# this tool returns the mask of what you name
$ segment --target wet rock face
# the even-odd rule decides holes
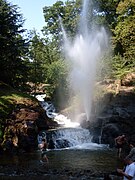
[[[70,147],[70,142],[66,139],[62,139],[60,140],[59,138],[57,141],[56,139],[57,147],[55,148],[60,148],[58,149]]]
[[[113,97],[111,101],[103,110],[96,119],[95,126],[98,126],[99,129],[101,129],[101,143],[105,144],[109,144],[110,147],[114,147],[114,137],[115,139],[118,135],[125,134],[127,137],[129,142],[135,135],[135,111],[135,94],[131,92],[124,91],[120,91],[120,93]],[[95,127],[92,129],[96,129]],[[94,135],[96,136],[96,132]]]
[[[2,144],[2,146],[5,152],[6,151],[13,152],[14,147],[13,140],[15,136],[16,138],[17,136],[18,140],[16,147],[17,151],[30,151],[36,148],[37,148],[37,135],[39,130],[40,132],[40,129],[47,129],[49,125],[48,123],[48,119],[46,115],[44,110],[38,105],[31,104],[27,105],[28,104],[24,105],[18,105],[17,107],[12,113],[9,117],[9,120],[8,118],[5,125],[4,123],[5,128],[4,133],[4,138]]]
[[[119,135],[119,131],[120,131],[118,127],[116,127],[118,126],[112,123],[109,123],[105,125],[102,131],[101,139],[101,143],[105,144],[109,144],[109,145],[111,148],[115,146],[115,142],[114,139]]]

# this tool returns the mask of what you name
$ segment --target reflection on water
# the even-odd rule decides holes
[[[62,169],[62,168],[69,169],[91,170],[98,171],[106,172],[115,171],[118,166],[119,166],[117,162],[116,152],[111,150],[106,149],[94,150],[80,150],[64,149],[66,150],[49,151],[47,152],[47,156],[49,160],[49,163],[45,165],[48,166],[51,170],[51,168]],[[0,157],[0,165],[15,165],[27,168],[35,167],[39,166],[40,155],[41,155],[39,151],[36,152],[27,154],[27,153],[22,154],[18,156],[6,156],[4,155]]]
[[[93,150],[95,151],[89,150],[64,150],[62,151],[52,151],[48,153],[48,157],[50,161],[50,166],[57,168],[61,168],[63,167],[67,168],[80,169],[94,169],[94,170],[98,169],[98,171],[104,171],[107,167],[108,171],[110,171],[116,169],[117,163],[116,157],[114,152],[105,150]]]

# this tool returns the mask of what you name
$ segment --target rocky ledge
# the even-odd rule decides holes
[[[91,116],[91,121],[87,122],[85,120],[82,122],[82,126],[86,128],[89,128],[90,130],[93,134],[93,141],[98,143],[109,144],[110,147],[114,147],[115,145],[114,139],[119,135],[125,134],[128,141],[128,142],[133,141],[135,141],[135,85],[134,87],[135,79],[135,73],[133,73],[132,76],[127,76],[127,79],[124,80],[124,78],[121,82],[111,81],[101,82],[101,83],[97,85],[103,88],[104,88],[105,93],[103,97],[100,99],[96,105],[96,107],[92,117]]]

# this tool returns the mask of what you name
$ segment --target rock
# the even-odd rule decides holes
[[[123,78],[121,83],[123,84],[121,85],[128,86],[132,86],[135,82],[135,73],[130,73],[128,74]]]
[[[7,145],[10,139],[12,145],[12,140],[16,135],[18,138],[18,147],[19,151],[31,151],[37,148],[37,136],[39,131],[42,130],[47,130],[51,124],[52,127],[52,121],[47,117],[45,112],[39,104],[34,102],[35,101],[28,100],[24,102],[26,104],[17,104],[16,107],[7,120],[5,125],[6,127],[4,131],[4,139],[2,143],[3,148],[4,148],[4,146],[7,152],[9,148]],[[11,151],[12,153],[12,146],[10,146],[10,148],[9,152]]]
[[[108,102],[104,104],[104,108],[100,109],[100,112],[99,110],[97,115],[96,113],[95,125],[92,124],[94,123],[90,123],[89,128],[93,133],[93,139],[96,143],[99,136],[99,131],[97,130],[98,128],[101,129],[101,143],[105,144],[109,144],[110,147],[114,147],[114,138],[121,134],[126,134],[129,142],[135,135],[135,128],[134,130],[135,124],[135,120],[134,122],[135,116],[135,93],[132,91],[127,91],[128,88],[124,90],[122,86],[118,94],[113,96],[114,97],[109,98],[109,101],[105,101]],[[101,102],[104,102],[104,100],[101,100],[100,103],[101,105]]]

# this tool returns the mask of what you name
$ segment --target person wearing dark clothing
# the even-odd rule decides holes
[[[46,161],[48,164],[48,159],[46,154],[48,145],[46,141],[46,139],[42,139],[42,143],[38,145],[40,146],[39,147],[41,151],[41,158],[40,162],[42,162],[42,163]]]

